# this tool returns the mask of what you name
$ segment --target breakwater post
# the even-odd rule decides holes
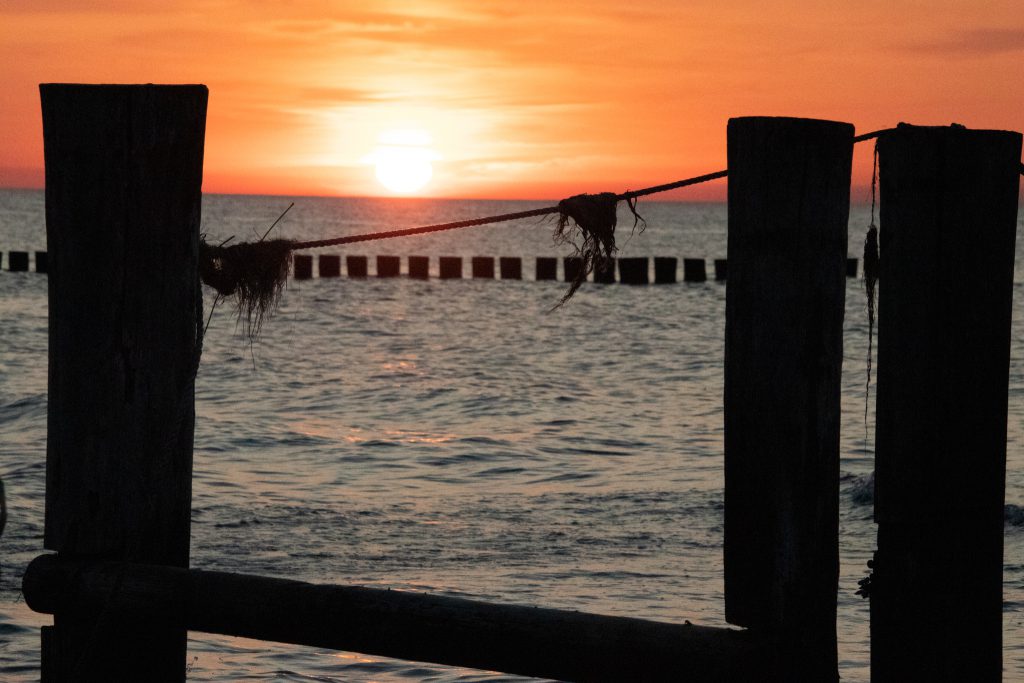
[[[750,117],[731,119],[728,124],[728,282],[726,306],[724,400],[725,430],[725,592],[727,621],[764,634],[776,641],[775,657],[767,663],[766,679],[837,681],[836,605],[838,577],[838,489],[840,390],[850,178],[854,128],[851,124],[807,119]]]
[[[878,140],[881,194],[875,520],[879,530],[871,587],[871,664],[873,681],[999,681],[1002,674],[1002,554],[1011,305],[1021,146],[1020,133],[945,127],[901,126]]]
[[[425,256],[408,256],[408,274],[410,278],[417,279],[429,279],[429,257]]]
[[[400,257],[389,255],[378,255],[376,258],[376,264],[377,276],[380,278],[391,278],[400,276]]]
[[[443,256],[439,258],[439,275],[441,279],[461,279],[463,274],[462,257],[454,256]]]
[[[324,278],[332,278],[339,277],[341,272],[341,265],[340,256],[335,254],[324,254],[319,256],[318,263],[319,273],[319,277]]]
[[[539,281],[544,280],[557,280],[557,259],[553,257],[537,257],[535,264],[535,279]]]
[[[308,254],[295,254],[293,257],[293,276],[295,280],[311,279],[313,275],[313,256]]]
[[[346,273],[349,278],[365,278],[368,274],[368,257],[363,255],[346,255]]]
[[[495,262],[493,257],[477,256],[471,257],[471,267],[472,277],[476,279],[494,279],[495,273]]]
[[[502,280],[507,280],[511,279],[518,280],[522,280],[522,259],[518,257],[499,257],[500,276]]]
[[[8,268],[10,272],[27,272],[29,269],[29,253],[26,251],[11,251],[9,254],[9,264]]]
[[[92,558],[188,568],[194,411],[194,379],[201,349],[202,301],[197,266],[207,90],[205,86],[106,86],[46,84],[40,86],[44,135],[47,241],[50,256],[48,426],[44,544],[62,559]],[[185,677],[186,630],[181,626],[75,607],[72,603],[55,612],[55,626],[43,628],[42,681],[182,681]]]

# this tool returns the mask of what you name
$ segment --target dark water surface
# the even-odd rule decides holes
[[[724,626],[722,572],[722,359],[725,287],[718,283],[640,287],[586,285],[567,307],[549,314],[564,289],[561,283],[378,279],[292,282],[261,340],[251,348],[237,333],[232,312],[219,307],[208,332],[197,384],[192,566],[325,582],[365,585],[681,622]],[[38,627],[48,620],[27,610],[18,589],[24,565],[42,550],[46,417],[46,281],[44,276],[4,272],[0,276],[0,470],[7,487],[11,518],[0,544],[0,679],[14,681],[38,679]],[[868,607],[854,592],[875,543],[867,478],[874,466],[863,423],[867,320],[860,280],[850,280],[847,295],[841,460],[840,666],[843,680],[868,680]],[[191,681],[448,681],[513,680],[508,676],[194,633],[189,650]],[[314,238],[487,215],[537,206],[525,203],[300,199],[281,228],[281,237]],[[565,254],[550,245],[550,225],[529,222],[374,243],[341,253],[524,256],[524,276],[532,278],[532,256]],[[725,256],[725,208],[722,204],[641,204],[649,228],[629,241],[622,254],[712,258]],[[1004,661],[1006,679],[1024,679],[1024,516],[1013,506],[1006,528]],[[204,228],[213,240],[262,233],[291,199],[211,196],[204,207]],[[1007,503],[1024,505],[1024,316],[1015,316],[1011,367]],[[0,249],[45,249],[40,193],[0,192]],[[868,218],[857,208],[851,221],[851,253],[857,253]]]

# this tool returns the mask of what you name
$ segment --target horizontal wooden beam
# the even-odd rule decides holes
[[[69,561],[47,554],[33,560],[24,577],[23,590],[27,604],[38,613],[103,611],[131,622],[157,620],[199,631],[555,679],[595,681],[724,681],[757,679],[769,646],[747,631],[666,623],[561,610],[497,604],[401,591],[313,584],[291,580],[172,567],[100,561]]]

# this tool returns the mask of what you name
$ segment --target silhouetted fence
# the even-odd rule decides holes
[[[624,266],[618,262],[624,259],[610,258],[599,265],[592,277],[593,282],[607,284],[618,282],[633,284],[647,284],[651,279],[642,275],[645,268],[649,269],[650,260],[645,257],[630,257]],[[407,256],[405,269],[401,269],[401,256],[377,256],[375,275],[379,277],[397,277],[404,274],[413,279],[429,279],[431,258],[427,256]],[[502,257],[497,258],[499,268],[495,274],[494,257],[471,257],[472,278],[512,280],[523,280],[522,257]],[[653,257],[654,284],[668,284],[677,282],[678,261],[677,257]],[[336,254],[322,254],[315,258],[319,278],[337,278],[343,276],[341,256]],[[708,279],[705,259],[685,258],[683,262],[683,282],[703,282]],[[365,278],[369,276],[369,257],[358,255],[347,255],[344,275],[350,278]],[[536,280],[558,280],[557,257],[536,257],[534,274]],[[314,256],[307,254],[296,254],[293,258],[292,275],[294,279],[310,279],[314,277]],[[440,257],[446,260],[444,268],[437,268],[442,279],[462,279],[461,257]],[[13,251],[8,253],[8,270],[15,272],[29,271],[29,252]],[[564,281],[571,281],[580,261],[574,257],[566,257],[562,270]],[[713,259],[714,280],[725,281],[727,272],[727,259]],[[35,272],[48,272],[48,252],[35,251]],[[858,276],[858,258],[848,258],[846,262],[847,276],[854,279]]]
[[[729,270],[725,331],[725,592],[727,620],[747,630],[694,626],[195,570],[188,566],[195,374],[200,360],[202,320],[197,263],[202,155],[207,92],[204,86],[42,86],[50,279],[50,356],[45,547],[58,553],[33,560],[23,581],[28,606],[56,617],[42,635],[43,681],[184,680],[186,628],[570,680],[837,680],[838,468],[840,390],[852,125],[837,122],[781,118],[742,118],[729,121]],[[878,552],[872,592],[873,677],[878,680],[998,680],[1000,673],[1002,517],[1011,285],[1020,134],[901,126],[882,140],[882,289],[878,390]],[[618,259],[620,282],[648,281],[648,260]],[[461,257],[440,257],[440,278],[463,277]],[[959,288],[946,269],[984,274],[984,283]],[[348,276],[366,277],[367,257],[347,256]],[[557,261],[537,259],[537,279],[555,279]],[[473,275],[494,277],[494,259],[473,261]],[[378,271],[398,275],[398,257],[378,257]],[[427,277],[427,257],[415,257],[408,274]]]

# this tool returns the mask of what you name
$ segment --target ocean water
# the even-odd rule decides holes
[[[671,621],[724,626],[722,566],[722,400],[725,285],[712,282],[644,287],[585,285],[567,307],[551,312],[565,284],[532,281],[534,256],[568,254],[551,243],[551,224],[534,220],[359,245],[341,254],[431,255],[435,274],[438,255],[524,256],[524,281],[314,280],[289,283],[279,311],[251,348],[226,306],[214,311],[197,380],[191,565],[202,568],[417,591]],[[0,285],[0,475],[6,484],[11,518],[0,542],[0,680],[38,680],[38,627],[50,618],[30,612],[19,593],[23,567],[42,550],[46,423],[46,276],[2,271]],[[840,674],[844,680],[868,681],[868,604],[854,594],[875,543],[869,492],[874,450],[864,425],[867,324],[862,280],[848,280],[844,345],[840,523],[842,564],[839,591]],[[297,203],[274,234],[303,240],[523,210],[544,204],[511,202],[206,196],[202,226],[211,241],[260,235],[292,200]],[[189,640],[189,681],[454,681],[519,680],[512,676],[195,633]],[[1024,255],[1018,252],[1009,405],[1004,584],[1004,679],[1024,680],[1024,318],[1015,312],[1024,298]],[[626,240],[631,220],[622,215],[622,256],[725,257],[726,209],[722,204],[640,203],[648,228]],[[0,251],[45,249],[42,193],[0,190]],[[866,208],[854,207],[850,222],[851,255],[858,254],[868,220]]]

